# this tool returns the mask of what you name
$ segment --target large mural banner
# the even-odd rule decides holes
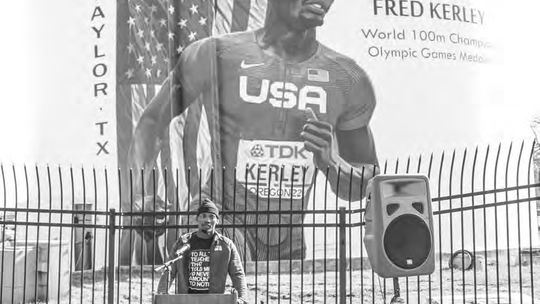
[[[318,1],[242,0],[206,1],[118,0],[117,43],[117,112],[119,166],[123,169],[124,190],[133,187],[134,200],[126,193],[121,194],[123,210],[154,211],[154,204],[148,203],[155,193],[158,197],[157,210],[195,210],[201,196],[209,196],[225,211],[251,211],[240,217],[223,215],[222,224],[253,225],[257,228],[224,229],[224,233],[236,241],[244,258],[248,260],[317,258],[336,246],[335,229],[276,226],[302,222],[316,224],[336,222],[336,216],[295,213],[302,210],[335,210],[340,206],[362,208],[363,181],[383,168],[382,160],[444,150],[457,144],[468,146],[501,139],[501,123],[508,128],[516,127],[515,119],[503,115],[501,66],[500,7],[486,2],[458,0],[438,1],[416,0]],[[128,253],[121,262],[159,263],[167,253],[151,242],[172,243],[176,233],[168,233],[170,239],[123,235],[123,244],[141,244],[146,248],[142,255]],[[158,223],[194,223],[192,219],[169,217]],[[353,238],[360,240],[359,230],[352,230]],[[362,254],[360,245],[353,255]],[[129,173],[129,168],[145,168]]]

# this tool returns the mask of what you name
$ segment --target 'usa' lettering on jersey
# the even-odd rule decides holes
[[[251,103],[260,104],[264,102],[269,102],[273,107],[291,109],[296,107],[301,110],[305,110],[308,104],[317,107],[318,112],[321,113],[326,114],[327,102],[327,94],[323,87],[307,85],[299,89],[295,84],[290,82],[276,81],[272,82],[267,79],[262,79],[260,85],[260,91],[255,95],[250,95],[248,92],[248,76],[242,75],[240,79],[239,93],[241,98],[246,102]]]
[[[301,199],[311,188],[314,169],[313,155],[304,149],[299,135],[306,120],[305,110],[311,108],[319,119],[331,123],[336,129],[350,130],[367,126],[375,105],[373,89],[364,71],[352,60],[322,45],[312,57],[300,63],[287,63],[280,58],[267,53],[257,45],[254,32],[242,32],[198,41],[190,45],[181,56],[176,72],[187,96],[200,96],[204,103],[216,102],[220,112],[220,121],[208,121],[219,125],[221,150],[211,153],[220,153],[222,164],[214,164],[214,167],[236,168],[236,183],[230,178],[224,179],[224,208],[230,210],[235,192],[241,197],[247,187],[249,195],[246,202],[252,209],[257,195],[271,198],[275,204],[280,197],[284,208],[287,204],[294,209],[302,208]]]

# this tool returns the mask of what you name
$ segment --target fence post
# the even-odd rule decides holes
[[[346,244],[346,207],[340,207],[339,210],[339,276],[340,280],[339,287],[340,287],[339,294],[340,304],[346,304],[346,288],[347,280],[346,275],[347,267]]]
[[[114,299],[115,265],[115,228],[116,230],[115,223],[116,213],[114,208],[109,210],[109,243],[108,258],[109,262],[108,277],[108,304],[114,304]]]

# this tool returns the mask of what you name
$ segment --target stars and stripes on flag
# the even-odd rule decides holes
[[[118,160],[120,168],[127,170],[127,155],[136,125],[146,107],[157,93],[180,55],[190,43],[209,36],[225,34],[236,31],[251,30],[262,26],[266,15],[267,0],[118,0],[117,34],[117,115],[118,137]],[[177,180],[170,170],[168,180],[177,182],[179,187],[187,186],[186,168],[190,168],[190,185],[198,185],[200,175],[207,176],[211,165],[210,144],[210,136],[203,106],[198,103],[191,106],[180,116],[174,119],[165,138],[171,143],[162,145],[162,150],[155,166],[159,169],[166,167],[181,170]],[[159,182],[158,194],[164,198],[163,182]],[[167,188],[174,189],[169,181]],[[180,197],[179,202],[187,199]]]
[[[161,84],[167,77],[171,62],[192,42],[209,36],[213,34],[214,9],[218,6],[211,0],[128,0],[123,9],[127,10],[126,19],[127,27],[127,37],[123,37],[125,41],[125,49],[118,52],[123,56],[125,62],[121,82],[137,84],[144,83]],[[225,0],[224,4],[230,1]]]

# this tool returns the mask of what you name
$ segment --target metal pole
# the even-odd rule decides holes
[[[347,267],[346,244],[346,207],[340,207],[339,210],[339,270],[340,284],[339,294],[340,304],[346,304],[346,282],[347,280],[346,275]]]
[[[393,279],[394,296],[394,297],[399,298],[400,296],[400,290],[399,281],[397,277],[396,277],[394,278]]]
[[[401,304],[405,303],[405,300],[401,298],[400,297],[400,292],[399,281],[397,277],[396,277],[394,278],[393,279],[393,283],[394,295],[392,299],[391,300],[390,304]]]
[[[115,208],[111,208],[109,216],[109,248],[108,252],[109,258],[108,256],[109,261],[108,278],[108,304],[114,304],[114,287],[115,277],[114,279],[115,273],[114,274],[115,266],[115,214]]]

